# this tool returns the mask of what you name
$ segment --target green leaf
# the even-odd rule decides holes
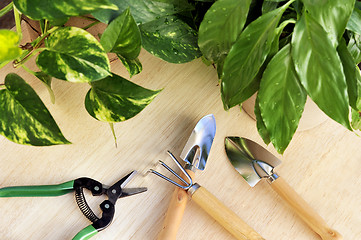
[[[69,17],[64,17],[66,18],[56,19],[49,20],[49,24],[52,26],[62,26],[67,23],[67,22],[69,19]]]
[[[4,16],[6,14],[12,10],[13,10],[13,2],[10,2],[9,4],[4,7],[0,10],[0,17]]]
[[[357,109],[356,104],[357,99],[358,95],[358,89],[356,76],[358,69],[354,62],[352,57],[350,53],[347,48],[346,43],[344,39],[341,39],[341,40],[337,48],[337,51],[341,61],[347,85],[348,95],[349,99],[349,103],[352,108]]]
[[[177,13],[192,9],[188,2],[184,0],[163,1],[145,0],[109,0],[119,8],[116,11],[107,9],[95,11],[91,14],[100,21],[108,24],[117,17],[129,7],[136,22],[139,24],[150,22],[158,19],[161,17],[173,15]]]
[[[307,95],[299,80],[291,57],[290,44],[289,44],[284,47],[275,55],[267,66],[262,78],[258,94],[259,104],[262,119],[270,136],[270,140],[279,153],[283,153],[290,142],[296,130],[303,111]]]
[[[347,86],[341,62],[336,50],[333,46],[324,29],[306,12],[296,24],[292,39],[292,55],[296,70],[299,76],[301,82],[308,94],[321,110],[325,112],[328,116],[341,124],[350,130],[349,120],[348,117],[349,111],[348,107],[349,103],[348,99]]]
[[[256,118],[257,129],[259,134],[262,138],[264,142],[264,143],[268,145],[271,141],[270,138],[269,133],[263,121],[260,110],[259,103],[259,99],[257,94],[254,111]]]
[[[45,146],[59,144],[66,144],[71,143],[65,139],[53,118],[34,90],[19,76],[13,73],[9,73],[5,79],[5,85],[6,89],[0,90],[0,134],[4,136],[15,143],[38,146]]]
[[[29,17],[33,19],[39,20],[44,19],[59,19],[71,16],[77,16],[87,14],[99,9],[110,9],[117,10],[118,8],[107,0],[64,0],[48,1],[44,2],[43,0],[13,0],[14,4],[19,11]]]
[[[276,34],[276,28],[283,13],[292,1],[290,1],[285,5],[260,17],[247,26],[229,52],[229,53],[225,60],[223,67],[223,72],[221,86],[222,99],[225,109],[228,109],[239,104],[247,98],[244,97],[245,91],[252,83],[259,70],[270,51]]]
[[[352,116],[351,114],[352,123],[351,121],[352,127],[353,129],[357,130],[361,130],[361,111],[353,109],[351,110]]]
[[[142,70],[142,65],[138,58],[131,60],[125,58],[120,55],[117,55],[118,57],[126,68],[130,75],[130,78],[135,75],[141,72]]]
[[[112,52],[120,55],[127,59],[131,60],[137,58],[140,52],[141,48],[141,37],[139,29],[132,16],[129,9],[126,9],[123,13],[110,23],[102,35],[100,42],[104,48],[105,52]]]
[[[264,2],[263,0],[262,9],[262,14],[264,14],[274,10],[278,7],[278,2],[271,1],[265,0]]]
[[[361,130],[361,73],[359,69],[357,69],[356,75],[358,90],[358,97],[356,105],[357,109],[351,109],[352,115],[352,122],[351,122],[353,130],[354,129]]]
[[[240,34],[246,21],[251,0],[218,0],[209,8],[200,25],[199,30],[198,45],[204,56],[209,60],[216,62],[228,54],[229,50]]]
[[[276,28],[276,33],[275,38],[272,43],[272,46],[269,55],[273,57],[279,50],[280,46],[280,37],[285,27],[289,24],[294,24],[297,22],[293,19],[289,19],[284,21]]]
[[[355,0],[303,0],[304,5],[307,10],[312,17],[322,26],[327,33],[331,41],[334,48],[336,48],[340,39],[344,32],[347,24],[354,8]]]
[[[356,33],[352,33],[350,34],[349,35],[349,41],[347,47],[353,58],[355,63],[357,64],[361,62],[361,35],[360,35]]]
[[[346,29],[347,29],[356,33],[360,35],[361,35],[361,10],[360,10],[355,7],[349,20],[347,24]]]
[[[45,73],[41,72],[35,72],[34,74],[37,78],[43,82],[47,89],[49,93],[51,100],[51,101],[54,105],[55,101],[55,96],[53,91],[51,87],[52,77]]]
[[[110,75],[110,64],[106,53],[100,43],[88,32],[82,29],[74,27],[67,27],[63,28],[60,28],[49,36],[47,42],[47,49],[40,53],[36,61],[38,66],[43,72],[56,78],[73,82],[89,82],[98,80]]]
[[[169,16],[144,24],[140,25],[140,27],[142,38],[142,44],[145,49],[152,54],[168,62],[175,63],[183,63],[191,61],[201,56],[201,53],[198,48],[197,41],[197,33],[189,26],[176,16]]]
[[[9,30],[1,29],[0,32],[0,63],[7,62],[11,61],[11,60],[15,59],[21,55],[22,51],[18,46],[19,42],[19,37],[17,33]]]
[[[121,122],[133,117],[145,108],[156,96],[161,91],[159,90],[155,91],[146,89],[127,80],[113,73],[113,76],[91,83],[92,87],[86,95],[85,104],[86,109],[91,116],[100,121],[107,122]]]

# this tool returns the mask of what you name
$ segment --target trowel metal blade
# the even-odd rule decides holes
[[[213,141],[216,131],[216,124],[215,119],[213,114],[205,116],[197,123],[190,136],[180,156],[190,167],[194,167],[200,170],[204,170],[208,157]]]
[[[274,167],[278,166],[281,162],[278,158],[257,143],[253,141],[246,138],[236,137],[225,137],[225,148],[228,158],[231,163],[235,168],[247,182],[252,188],[261,180],[263,176],[256,171],[255,166],[259,164],[259,162],[264,162],[270,167],[267,171],[270,173],[272,172]]]

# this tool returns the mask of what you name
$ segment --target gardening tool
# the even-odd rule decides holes
[[[84,240],[89,239],[100,231],[102,231],[110,225],[113,219],[115,212],[115,205],[118,199],[147,191],[147,188],[142,187],[140,188],[124,188],[125,186],[136,173],[136,171],[133,171],[109,187],[93,179],[84,177],[60,184],[56,185],[26,186],[17,186],[2,188],[0,190],[0,197],[41,197],[60,196],[75,191],[75,199],[81,211],[92,223],[92,224],[81,230],[72,240]],[[98,218],[88,205],[85,198],[83,190],[84,188],[90,190],[93,196],[105,195],[109,198],[100,204],[100,208],[102,211],[102,217]]]
[[[287,202],[304,222],[324,240],[339,240],[343,239],[339,233],[329,227],[326,223],[306,201],[294,191],[292,187],[288,185],[286,181],[274,172],[274,168],[282,162],[280,160],[257,143],[246,138],[236,137],[225,137],[225,147],[227,155],[230,161],[235,168],[248,183],[253,188],[262,178],[266,178],[274,190],[279,194],[281,198]]]
[[[205,116],[197,123],[190,136],[181,154],[181,158],[186,162],[185,167],[186,171],[193,180],[196,169],[204,170],[215,134],[216,130],[216,125],[214,116],[211,114],[206,116]],[[180,188],[175,188],[170,201],[169,205],[163,224],[162,230],[158,236],[158,240],[175,240],[184,212],[188,200],[188,196],[187,192]]]
[[[174,175],[181,183],[174,181],[162,174],[152,169],[148,170],[152,173],[168,181],[182,189],[186,191],[192,199],[194,201],[237,239],[242,240],[265,240],[261,236],[232,211],[228,208],[206,189],[198,184],[193,182],[191,177],[171,152],[168,151],[168,153],[172,159],[181,170],[185,177],[183,178],[180,176],[172,169],[162,161],[159,161],[160,164]]]

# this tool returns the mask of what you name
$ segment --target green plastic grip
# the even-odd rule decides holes
[[[98,231],[91,225],[88,226],[80,231],[72,240],[85,240],[89,239],[98,233]]]
[[[71,181],[56,185],[51,185],[29,186],[18,186],[1,188],[0,191],[0,197],[43,197],[60,196],[68,193],[73,191],[74,190],[73,186],[74,182],[74,180]]]

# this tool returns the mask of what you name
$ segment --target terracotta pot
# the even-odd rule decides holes
[[[328,119],[328,116],[320,110],[316,104],[308,97],[307,98],[304,110],[298,126],[297,131],[303,131],[308,130],[317,126],[324,122],[324,121]],[[253,119],[256,120],[256,118],[254,112],[254,107],[256,98],[256,94],[255,93],[252,97],[245,101],[242,105],[243,110]]]

